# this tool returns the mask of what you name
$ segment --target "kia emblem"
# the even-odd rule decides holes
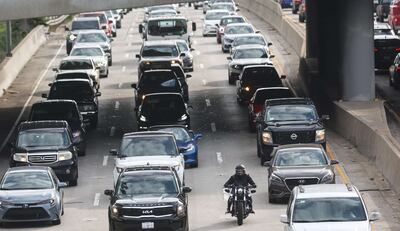
[[[300,184],[304,184],[306,181],[303,179],[301,179],[297,182]]]
[[[153,210],[144,210],[143,209],[142,214],[144,214],[148,215],[153,213]]]
[[[290,137],[292,140],[296,140],[298,137],[298,135],[294,133],[293,134],[292,133]]]

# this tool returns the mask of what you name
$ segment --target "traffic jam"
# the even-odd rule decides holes
[[[280,217],[274,218],[284,226],[284,230],[330,230],[336,226],[340,230],[371,230],[371,222],[381,218],[378,212],[369,213],[360,191],[353,185],[337,181],[335,166],[340,163],[328,154],[325,121],[329,120],[329,115],[320,115],[311,99],[300,97],[285,85],[285,75],[280,75],[274,63],[273,44],[245,17],[240,14],[239,5],[232,0],[210,0],[189,4],[152,6],[142,9],[144,17],[136,30],[142,39],[139,52],[129,62],[137,62],[137,81],[130,84],[137,129],[125,133],[119,138],[119,148],[105,151],[115,160],[113,171],[108,174],[113,184],[108,188],[103,188],[103,193],[109,200],[108,209],[102,212],[108,217],[108,230],[113,231],[140,230],[189,230],[189,206],[191,202],[192,182],[186,176],[185,171],[202,167],[200,146],[205,147],[207,138],[193,126],[191,101],[193,93],[190,80],[194,78],[194,74],[201,71],[196,64],[196,45],[194,35],[206,38],[211,37],[218,52],[226,56],[226,84],[235,90],[236,108],[247,108],[247,132],[256,147],[255,157],[259,166],[265,173],[263,184],[267,183],[268,191],[261,192],[243,162],[231,166],[235,174],[225,177],[227,182],[219,187],[226,197],[226,211],[219,211],[240,225],[245,223],[245,219],[258,213],[252,195],[256,193],[266,193],[269,205],[284,204],[286,209]],[[68,209],[64,209],[64,197],[69,192],[64,188],[79,188],[79,164],[84,161],[88,146],[92,145],[87,137],[99,127],[99,107],[104,87],[101,82],[112,75],[113,55],[113,43],[123,24],[124,17],[132,13],[131,8],[76,14],[66,28],[65,55],[53,70],[55,78],[48,85],[48,91],[40,96],[44,99],[33,104],[27,120],[18,124],[15,137],[9,141],[10,151],[9,168],[2,177],[0,184],[0,224],[5,227],[10,223],[43,222],[60,225]],[[400,73],[400,55],[384,55],[386,45],[378,46],[393,40],[396,53],[400,42],[390,26],[378,22],[375,26],[375,59],[382,62],[382,68],[389,68],[391,75],[390,84],[396,87],[400,83],[395,73]],[[201,25],[180,12],[189,8],[203,13]]]

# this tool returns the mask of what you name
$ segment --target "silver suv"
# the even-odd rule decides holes
[[[381,215],[377,212],[372,212],[368,215],[365,203],[356,187],[350,184],[330,184],[328,185],[311,185],[295,187],[289,200],[286,214],[280,216],[280,221],[285,224],[284,231],[311,230],[331,230],[334,226],[337,230],[348,231],[352,230],[367,231],[371,230],[371,221],[377,221]]]

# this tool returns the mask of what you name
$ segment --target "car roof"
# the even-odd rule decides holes
[[[92,57],[88,56],[68,56],[64,58],[60,61],[63,62],[61,61],[66,61],[81,60],[92,60]]]
[[[97,17],[81,17],[77,16],[79,17],[75,17],[74,16],[73,21],[99,21],[99,18]]]
[[[152,69],[150,70],[145,70],[143,73],[143,74],[148,73],[154,73],[163,72],[167,72],[169,73],[174,72],[170,69]]]
[[[181,15],[162,15],[164,16],[151,17],[147,20],[149,21],[153,20],[172,19],[185,19],[187,18]],[[154,12],[156,11],[151,11]]]
[[[224,16],[220,19],[234,18],[241,18],[245,19],[245,17],[241,15],[226,15],[228,16]]]
[[[147,46],[160,45],[175,45],[176,47],[176,41],[172,40],[155,40],[151,41],[145,41],[143,44],[143,46]]]
[[[73,47],[72,49],[79,48],[98,48],[102,49],[100,45],[95,43],[76,43]]]
[[[374,29],[392,29],[388,23],[374,23]]]
[[[151,129],[155,129],[170,128],[182,128],[186,130],[188,130],[186,126],[182,125],[154,125],[156,126],[152,126],[148,129],[150,130]]]
[[[272,65],[274,64],[266,64],[264,65],[249,65],[244,67],[242,72],[245,70],[255,68],[271,68],[275,69],[276,68]]]
[[[51,100],[46,100],[34,103],[32,106],[32,107],[36,105],[55,104],[70,104],[77,105],[76,102],[77,101],[65,99],[49,99]]]
[[[252,24],[244,22],[242,23],[231,23],[226,26],[227,27],[244,26],[248,26],[253,27]]]
[[[142,132],[136,132],[126,133],[122,136],[125,138],[126,137],[132,137],[149,136],[165,136],[165,135],[169,136],[173,136],[173,134],[168,132],[154,131],[144,131]]]
[[[297,97],[299,98],[290,98],[274,99],[266,100],[265,105],[266,107],[270,106],[283,105],[314,105],[314,104],[311,99],[307,98],[301,98]]]
[[[105,34],[105,32],[103,30],[99,29],[89,29],[87,30],[81,30],[78,32],[78,36],[80,34],[87,34],[98,33]]]
[[[53,84],[58,83],[72,82],[81,83],[86,83],[90,85],[91,84],[89,80],[90,79],[83,79],[77,78],[75,79],[58,79],[53,82]]]
[[[18,172],[35,171],[44,171],[48,172],[51,168],[46,166],[20,166],[18,167],[12,167],[7,170],[8,173],[13,172]]]
[[[262,37],[264,40],[265,38],[262,34],[256,33],[247,33],[245,34],[237,34],[239,35],[235,36],[235,39],[243,37]]]
[[[254,94],[256,94],[262,91],[275,90],[286,90],[290,91],[291,90],[287,87],[267,87],[265,88],[258,88],[255,92]]]
[[[276,146],[276,150],[289,149],[296,148],[294,149],[299,148],[312,148],[323,149],[323,147],[319,144],[307,143],[303,143],[305,144],[293,144],[281,145],[277,147]]]
[[[343,197],[360,197],[358,193],[358,191],[355,186],[348,184],[319,184],[315,185],[303,185],[305,186],[295,187],[297,188],[296,192],[298,192],[297,195],[297,199],[316,198]]]
[[[55,128],[66,128],[68,127],[68,123],[66,121],[62,120],[46,120],[42,121],[30,121],[22,122],[18,127],[19,131],[24,130],[38,129]]]
[[[79,70],[62,70],[56,73],[56,76],[61,75],[76,74],[74,73],[79,74],[84,74],[89,76],[88,72],[82,69],[77,69]]]

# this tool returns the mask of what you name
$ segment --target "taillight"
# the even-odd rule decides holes
[[[395,51],[399,53],[400,52],[400,48],[396,48]]]
[[[378,52],[378,49],[376,48],[374,48],[374,52]]]
[[[395,69],[396,72],[400,72],[400,66],[397,66]]]
[[[262,111],[263,107],[262,105],[257,104],[253,104],[253,113],[257,114],[258,113]]]

